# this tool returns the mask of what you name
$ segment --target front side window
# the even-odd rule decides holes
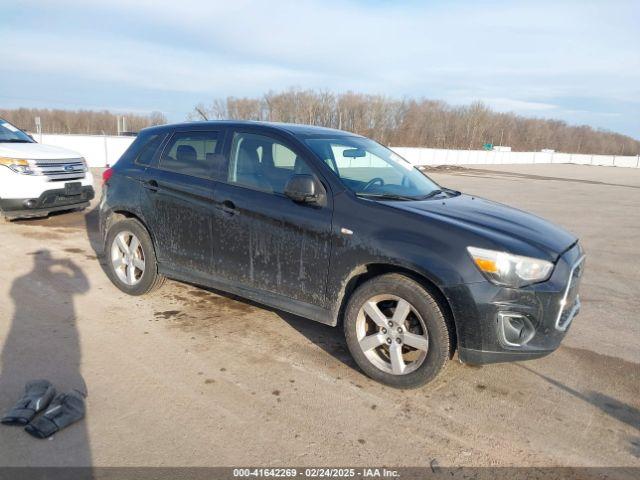
[[[396,197],[400,199],[419,199],[430,195],[439,190],[438,185],[424,175],[411,164],[392,151],[370,139],[352,136],[345,136],[333,138],[326,137],[306,139],[306,143],[336,174],[345,186],[360,196],[371,197]]]
[[[201,131],[196,132],[181,132],[174,134],[164,150],[159,165],[161,169],[192,176],[203,177],[210,177],[213,166],[218,156],[220,143],[219,140],[220,136],[220,132]]]
[[[25,133],[13,125],[6,121],[0,118],[0,142],[5,143],[32,143],[35,141]]]
[[[287,146],[275,139],[268,136],[249,133],[235,133],[233,140],[229,165],[228,182],[234,184],[268,192],[283,193],[286,185],[293,174],[312,174],[311,170],[306,161]]]

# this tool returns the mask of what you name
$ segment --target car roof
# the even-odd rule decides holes
[[[279,131],[291,134],[295,136],[307,138],[320,136],[324,137],[349,136],[360,136],[353,133],[341,130],[324,127],[303,124],[272,122],[257,121],[219,120],[213,121],[197,121],[176,123],[144,128],[144,133],[152,133],[192,127],[196,129],[202,129],[208,127],[223,126],[233,128],[246,126],[259,127],[264,127],[266,130]]]

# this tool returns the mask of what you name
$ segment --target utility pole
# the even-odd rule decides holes
[[[107,136],[106,135],[104,131],[105,130],[102,130],[104,145],[104,166],[109,167],[108,152]]]
[[[42,143],[42,131],[41,118],[40,116],[36,116],[34,120],[35,120],[36,132],[39,136],[39,143]]]

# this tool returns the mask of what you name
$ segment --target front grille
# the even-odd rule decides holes
[[[566,330],[573,319],[579,311],[581,305],[578,292],[581,278],[584,268],[584,256],[582,256],[572,267],[569,278],[561,304],[556,323],[556,328],[561,331]]]
[[[52,181],[64,181],[84,178],[87,170],[85,162],[80,159],[57,159],[55,160],[36,160],[30,161],[30,166],[35,175],[40,175],[45,176]]]

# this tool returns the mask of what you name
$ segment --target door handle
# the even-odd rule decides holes
[[[144,188],[152,192],[157,192],[158,190],[158,183],[154,180],[148,180],[150,181],[145,181],[143,184]]]
[[[221,210],[225,213],[230,215],[234,215],[238,213],[234,203],[229,200],[225,200],[227,201],[222,202]]]

